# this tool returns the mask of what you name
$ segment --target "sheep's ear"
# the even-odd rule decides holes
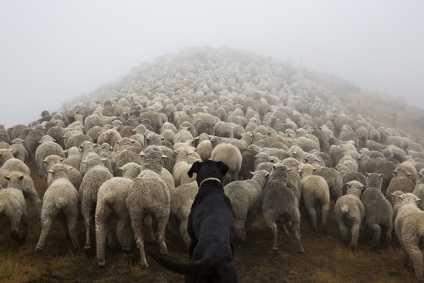
[[[383,173],[381,173],[380,175],[379,173],[380,178],[383,178]]]
[[[422,200],[420,198],[416,198],[415,202],[417,203]]]
[[[162,155],[162,158],[168,158],[168,156],[166,155]]]
[[[422,172],[418,172],[419,177],[420,176],[423,176]]]
[[[370,175],[370,173],[368,172],[366,172],[366,176],[369,177]]]
[[[351,184],[349,183],[345,184],[347,185],[347,188],[351,188]]]
[[[141,151],[139,154],[139,155],[144,157],[145,155],[144,151]]]
[[[86,164],[87,164],[87,160],[82,160],[81,163]]]
[[[268,171],[265,175],[265,177],[269,176],[270,174]]]
[[[409,172],[408,171],[407,176],[411,176],[413,174]]]
[[[287,171],[289,172],[294,171],[290,168],[288,168]]]
[[[362,191],[365,187],[365,186],[361,184],[360,188]]]
[[[51,169],[49,170],[48,171],[48,172],[53,174],[55,172]]]
[[[123,171],[123,167],[118,167],[119,170]]]
[[[47,163],[48,162],[45,158],[43,161],[43,163]]]
[[[5,179],[9,181],[11,180],[10,176],[4,176]]]
[[[253,171],[249,171],[249,172],[253,177],[254,173]]]
[[[201,162],[197,161],[195,161],[192,165],[190,169],[187,173],[190,178],[192,177],[194,173],[197,173],[201,165]]]

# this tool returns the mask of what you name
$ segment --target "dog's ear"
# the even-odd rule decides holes
[[[227,172],[229,169],[228,165],[227,165],[223,162],[221,161],[217,161],[219,162],[216,162],[218,167],[222,173],[223,175],[224,176]]]
[[[190,178],[193,176],[193,173],[198,173],[199,167],[200,169],[201,162],[197,161],[193,163],[191,168],[190,169],[187,173]]]

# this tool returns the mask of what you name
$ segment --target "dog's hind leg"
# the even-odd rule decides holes
[[[222,283],[236,283],[238,282],[238,278],[237,271],[233,262],[228,262],[225,264],[219,264],[217,267],[217,271],[219,275],[221,280],[219,281]]]

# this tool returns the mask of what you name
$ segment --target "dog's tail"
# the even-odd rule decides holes
[[[203,273],[212,267],[212,265],[207,263],[207,260],[203,260],[197,261],[195,262],[191,261],[187,263],[180,263],[174,262],[156,254],[148,250],[148,254],[156,261],[162,266],[167,269],[176,273],[184,275],[199,274]]]

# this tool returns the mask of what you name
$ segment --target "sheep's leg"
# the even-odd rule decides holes
[[[377,249],[379,245],[379,241],[381,236],[381,227],[377,224],[373,224],[372,226],[371,224],[371,229],[373,232],[373,246],[376,250]]]
[[[129,226],[129,220],[125,218],[124,219],[120,218],[117,223],[116,230],[117,238],[122,250],[126,251],[130,251],[131,247],[131,238]]]
[[[20,244],[22,244],[26,241],[28,234],[28,218],[26,213],[23,213],[21,217],[21,219],[20,223],[22,227],[22,234],[20,238]]]
[[[140,252],[141,265],[147,267],[148,267],[148,264],[146,258],[144,247],[144,242],[142,230],[142,225],[145,215],[142,208],[141,207],[141,211],[131,211],[130,209],[131,221],[131,225],[134,232],[136,244]]]
[[[317,220],[316,211],[314,207],[313,206],[309,208],[308,207],[308,212],[310,216],[311,221],[313,229],[316,231],[317,229]]]
[[[157,241],[160,247],[160,253],[163,254],[168,254],[168,251],[167,246],[165,242],[165,231],[168,217],[164,215],[156,218],[157,224],[157,233],[158,237]]]
[[[355,223],[352,225],[351,232],[351,238],[352,236],[351,243],[351,247],[352,251],[355,251],[358,245],[358,242],[360,226],[359,223]]]
[[[283,224],[283,229],[284,227],[285,232],[289,237],[290,235],[290,234],[285,224]]]
[[[72,243],[74,249],[78,249],[80,246],[80,245],[77,234],[76,226],[78,218],[78,212],[71,212],[68,214],[67,221],[67,227],[69,235],[71,239]]]
[[[386,235],[385,239],[386,243],[386,246],[389,248],[391,248],[392,235],[392,231],[391,227],[386,227],[386,231],[385,229]]]
[[[91,214],[92,205],[88,197],[83,197],[83,200],[81,204],[81,212],[84,219],[85,226],[86,232],[86,239],[84,247],[86,250],[91,248],[90,233],[90,228],[92,219]]]
[[[278,236],[277,238],[278,233],[278,229],[276,224],[275,222],[270,225],[270,226],[272,230],[273,234],[273,245],[272,249],[274,250],[278,250]]]
[[[10,229],[11,229],[10,233],[12,238],[19,244],[21,243],[21,239],[19,231],[20,217],[21,219],[20,215],[15,215],[17,216],[13,216],[13,217],[10,221]]]
[[[111,230],[109,225],[105,225],[106,233],[107,240],[108,246],[113,247],[115,246],[115,242],[114,242]]]
[[[155,239],[155,237],[153,227],[153,220],[151,216],[151,215],[148,214],[144,219],[144,224],[146,228],[147,232],[146,231],[147,237],[147,241],[154,241]]]
[[[423,255],[419,248],[414,246],[418,243],[413,243],[414,247],[408,247],[407,250],[409,256],[412,262],[414,269],[415,274],[417,281],[418,281],[422,282],[424,278],[423,277]],[[411,242],[408,244],[412,244]]]
[[[323,204],[321,210],[321,217],[322,217],[321,221],[322,225],[321,227],[322,231],[326,232],[327,230],[327,221],[329,209],[329,204]]]
[[[52,221],[53,220],[49,217],[43,217],[41,222],[42,226],[42,230],[40,235],[38,243],[37,243],[35,251],[37,252],[41,251],[44,245],[45,241],[46,238],[49,232]]]
[[[244,243],[246,243],[246,234],[244,229],[245,227],[245,219],[243,219],[238,217],[234,219],[235,223],[235,229],[236,235],[239,240]]]
[[[189,235],[188,234],[187,229],[188,223],[188,219],[185,219],[181,221],[180,225],[179,230],[184,242],[185,243],[188,248],[191,240]]]
[[[96,216],[96,225],[95,223],[96,231],[96,245],[97,249],[96,254],[97,254],[98,266],[105,266],[105,251],[106,233],[103,221],[99,219]]]
[[[98,266],[105,266],[105,254],[106,234],[106,230],[105,226],[108,218],[111,213],[111,210],[105,204],[100,201],[97,205],[96,207],[95,216],[95,223],[96,245],[96,251],[98,263]]]
[[[342,216],[336,214],[336,219],[338,223],[339,229],[341,234],[342,242],[347,242],[348,240],[349,229],[347,225],[345,223]]]
[[[300,223],[295,225],[294,226],[294,230],[295,238],[298,243],[298,249],[299,253],[304,253],[304,249],[301,243],[300,227]]]

